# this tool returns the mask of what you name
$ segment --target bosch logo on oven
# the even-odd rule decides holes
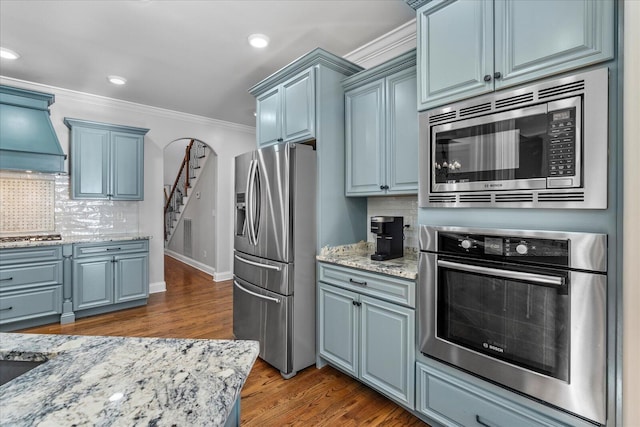
[[[504,349],[500,347],[485,342],[484,344],[483,342],[483,347],[486,349],[492,350],[500,353],[504,353]]]

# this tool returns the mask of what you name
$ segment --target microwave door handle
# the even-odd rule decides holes
[[[504,278],[519,280],[525,281],[541,285],[551,285],[561,287],[564,283],[564,279],[561,277],[553,276],[509,270],[498,269],[473,265],[456,263],[442,260],[438,260],[436,264],[440,267],[445,267],[473,273],[487,274]]]
[[[266,296],[253,292],[241,286],[238,282],[234,280],[234,285],[238,288],[244,292],[261,299],[263,299],[274,302],[279,304],[281,302],[280,299]]]
[[[282,270],[279,268],[281,267],[264,264],[259,263],[248,260],[237,255],[234,255],[235,259],[236,259],[247,264],[267,269],[278,271]]]

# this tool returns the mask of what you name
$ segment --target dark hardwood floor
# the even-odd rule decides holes
[[[300,372],[290,380],[283,380],[276,369],[258,359],[242,390],[241,411],[242,426],[425,426],[427,425],[402,408],[366,386],[346,375],[328,366],[320,370],[312,366]],[[210,276],[169,257],[165,257],[165,279],[168,291],[150,295],[147,306],[80,319],[74,323],[65,325],[54,324],[20,331],[26,333],[197,338],[202,339],[232,339],[232,281],[212,282]]]

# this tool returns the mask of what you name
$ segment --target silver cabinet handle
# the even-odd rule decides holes
[[[6,278],[0,279],[0,282],[9,281],[13,280],[13,277],[10,277]]]
[[[11,310],[14,308],[11,306],[8,307],[0,309],[0,311],[6,311]]]
[[[466,264],[462,264],[443,260],[438,260],[437,263],[439,267],[445,267],[473,273],[487,274],[504,278],[519,280],[536,283],[536,284],[562,286],[564,283],[564,278],[555,276],[551,276],[538,274],[492,268]]]
[[[270,301],[280,304],[280,299],[266,296],[253,292],[241,286],[238,282],[234,280],[234,285],[241,290],[253,296]]]
[[[493,427],[493,425],[488,423],[487,421],[483,420],[480,416],[476,414],[476,422],[481,425],[485,427]]]
[[[272,270],[279,271],[282,269],[278,266],[274,266],[260,263],[248,260],[237,255],[234,255],[234,258],[244,263],[259,267]]]
[[[118,251],[122,249],[119,247],[115,248],[107,248],[106,251]]]

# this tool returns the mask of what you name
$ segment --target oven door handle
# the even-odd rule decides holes
[[[487,274],[504,278],[526,281],[542,285],[552,285],[560,287],[564,285],[564,278],[562,277],[544,275],[510,270],[498,269],[467,264],[463,264],[442,260],[438,260],[436,264],[440,267],[450,268],[473,273]]]

